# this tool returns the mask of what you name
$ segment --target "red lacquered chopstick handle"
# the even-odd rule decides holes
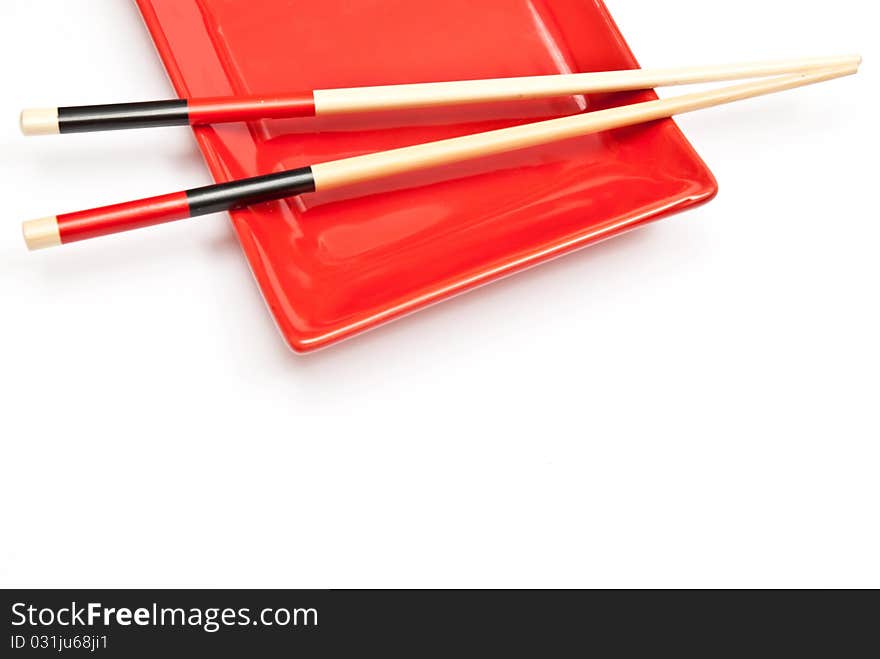
[[[136,201],[117,204],[95,209],[59,215],[56,217],[60,242],[63,244],[97,237],[113,233],[131,230],[171,221],[185,219],[191,215],[186,192],[178,192]]]
[[[167,222],[186,218],[190,216],[190,209],[186,192],[179,192],[131,202],[122,203],[94,209],[48,217],[30,221],[23,225],[24,236],[29,249],[39,249]]]
[[[263,119],[273,119],[315,116],[315,104],[313,92],[269,97],[214,98],[192,99],[188,100],[188,118],[190,124],[195,125],[242,121],[253,121]]]
[[[315,116],[314,96],[312,91],[267,97],[227,97],[192,99],[35,109],[24,110],[21,117],[21,129],[27,135],[87,132],[184,125],[198,125],[216,123]]]
[[[168,194],[94,209],[31,220],[23,224],[23,233],[28,249],[39,249],[216,212],[314,191],[315,182],[311,167],[301,168]]]

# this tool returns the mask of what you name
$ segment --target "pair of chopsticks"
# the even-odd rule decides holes
[[[397,110],[545,98],[749,78],[768,79],[664,99],[564,117],[329,162],[135,201],[24,222],[23,233],[28,249],[37,249],[312,192],[324,191],[404,173],[507,152],[594,133],[662,119],[697,110],[826,81],[856,73],[862,60],[858,55],[715,67],[623,71],[325,90],[270,97],[216,98],[25,110],[21,118],[22,131],[29,135],[77,132],[313,116],[327,116],[386,110]]]

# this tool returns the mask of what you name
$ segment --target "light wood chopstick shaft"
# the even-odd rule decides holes
[[[644,69],[447,82],[323,90],[314,91],[315,112],[319,116],[386,110],[416,109],[461,104],[525,100],[586,94],[637,90],[665,86],[671,86],[772,76],[860,65],[861,56],[846,56],[797,59],[729,65],[660,69]]]
[[[312,170],[317,191],[321,191],[373,180],[411,171],[430,168],[530,147],[607,130],[629,126],[758,96],[779,92],[853,74],[858,70],[856,66],[787,76],[638,104],[571,116],[446,140],[313,165]]]

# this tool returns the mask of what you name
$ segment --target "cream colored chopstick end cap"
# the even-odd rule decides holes
[[[21,132],[27,136],[58,134],[60,131],[59,127],[58,108],[35,108],[33,109],[26,109],[21,112],[20,121]]]
[[[28,221],[22,223],[22,231],[25,242],[29,250],[35,250],[62,245],[56,215]]]

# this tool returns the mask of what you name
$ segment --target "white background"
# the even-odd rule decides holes
[[[17,134],[20,107],[167,98],[171,89],[133,3],[120,0],[3,0],[0,4],[0,169],[5,207],[0,232],[0,581],[6,585],[335,587],[402,586],[695,587],[880,586],[880,361],[878,179],[878,8],[865,0],[805,1],[609,0],[609,7],[645,67],[861,52],[866,60],[860,76],[682,118],[680,124],[718,177],[722,194],[709,205],[453,300],[305,358],[288,351],[266,310],[226,218],[218,216],[29,255],[22,246],[20,220],[210,183],[187,129],[26,139]]]

